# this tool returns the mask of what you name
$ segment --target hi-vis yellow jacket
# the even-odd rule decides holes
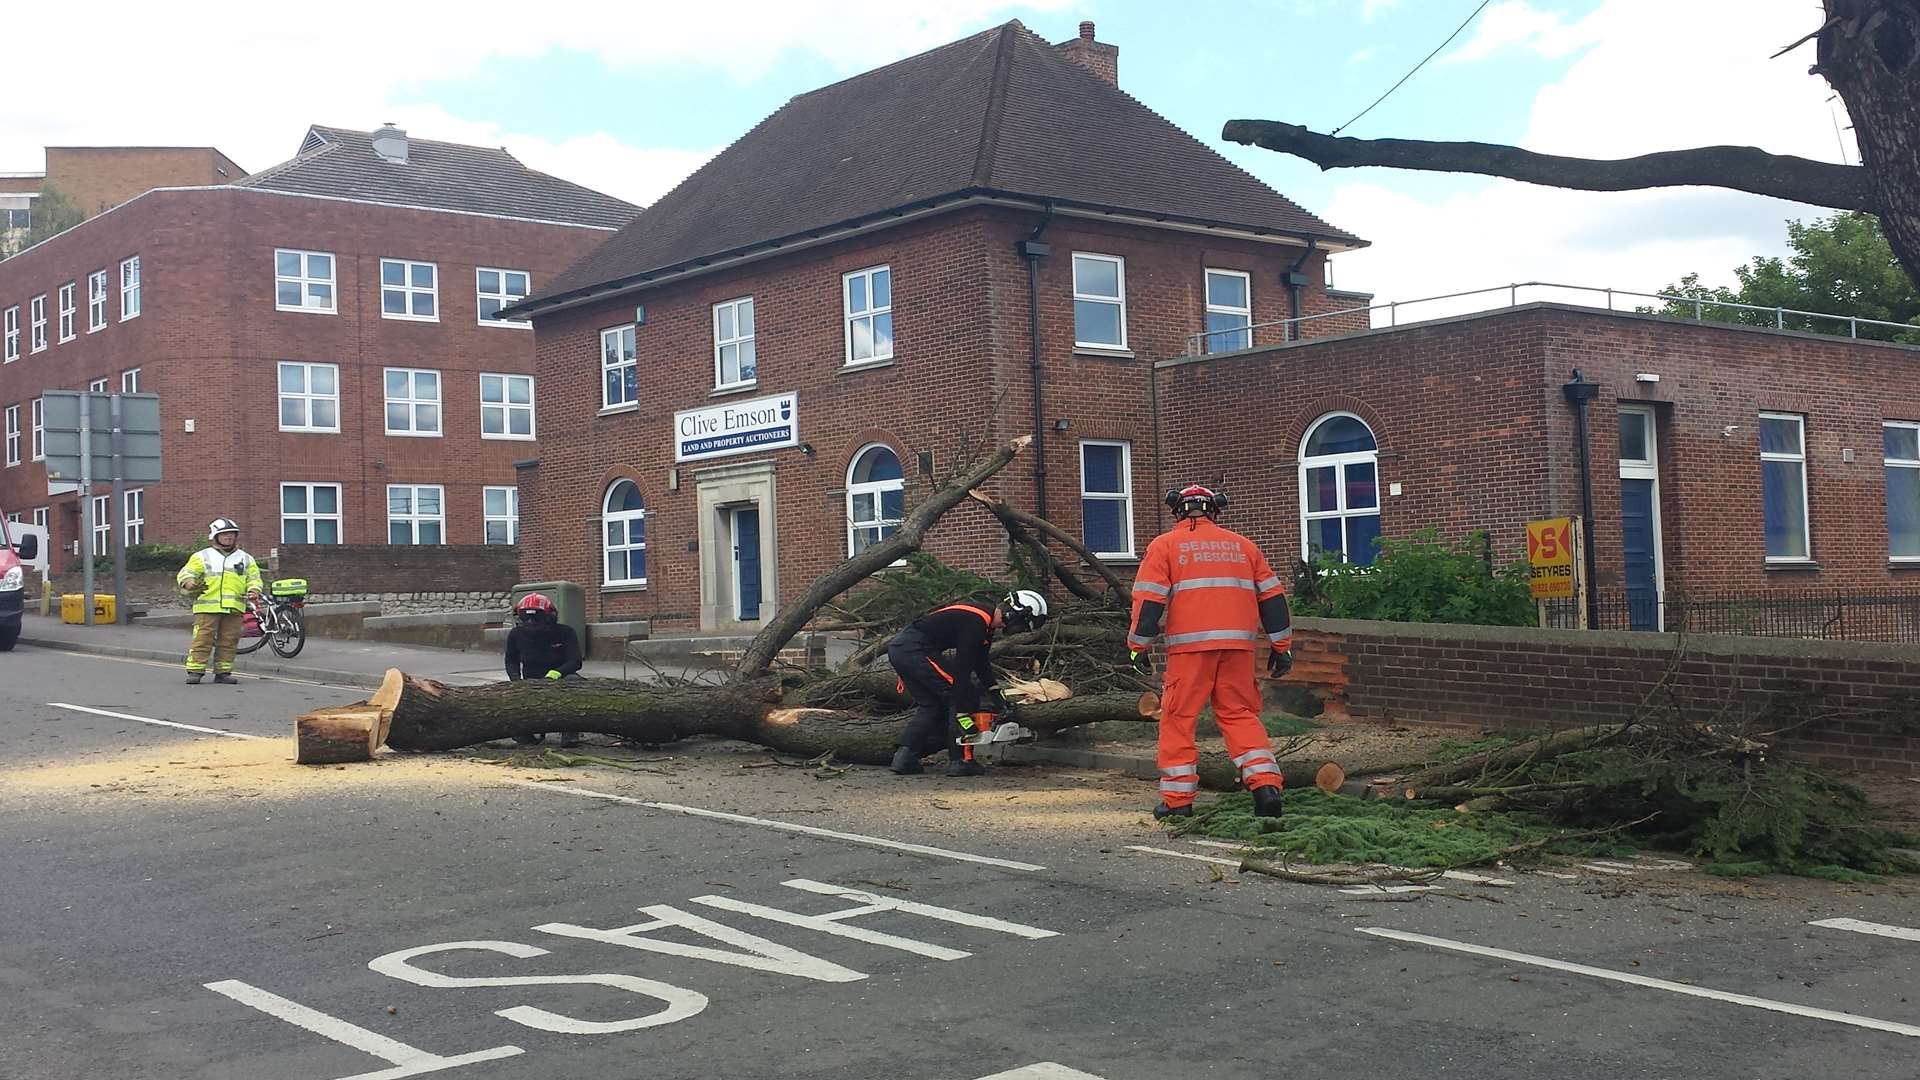
[[[177,576],[177,584],[184,590],[194,579],[202,582],[202,588],[191,607],[194,613],[239,613],[246,610],[248,594],[263,591],[262,579],[256,559],[240,548],[228,554],[210,545],[190,557]]]

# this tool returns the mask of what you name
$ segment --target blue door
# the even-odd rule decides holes
[[[1655,481],[1651,479],[1623,479],[1621,483],[1621,519],[1625,590],[1630,626],[1634,630],[1656,630],[1660,627],[1657,561],[1659,557],[1655,512]]]
[[[758,507],[741,509],[734,511],[734,552],[738,605],[738,618],[742,621],[750,621],[759,619],[762,596],[761,554]]]

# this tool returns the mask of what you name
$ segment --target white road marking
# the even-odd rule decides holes
[[[1532,873],[1565,881],[1575,881],[1579,880],[1579,875],[1540,870],[1532,871]]]
[[[610,929],[600,929],[565,923],[547,923],[532,928],[538,932],[597,941],[609,944],[834,983],[858,981],[867,978],[865,974],[791,948],[771,940],[712,921],[668,905],[650,905],[638,909],[653,918],[648,922]],[[738,952],[641,936],[671,926],[735,947]]]
[[[1439,890],[1439,886],[1419,884],[1413,885],[1387,885],[1368,884],[1341,888],[1340,892],[1347,895],[1365,895],[1413,893]]]
[[[1834,918],[1810,922],[1811,926],[1844,930],[1865,934],[1910,941],[1920,941],[1920,929],[1868,922],[1849,918]]]
[[[896,911],[973,928],[990,930],[1036,941],[1061,935],[1057,932],[997,918],[899,899],[866,891],[842,887],[806,879],[793,879],[782,883],[784,886],[812,893],[859,901],[877,908]]]
[[[979,1078],[979,1080],[1103,1080],[1103,1078],[1086,1073],[1052,1062],[1042,1062],[1036,1064]]]
[[[240,981],[227,980],[205,984],[205,988],[305,1030],[387,1061],[396,1068],[354,1075],[340,1080],[398,1080],[459,1067],[468,1064],[520,1055],[525,1052],[521,1047],[508,1045],[471,1053],[445,1057],[411,1046]]]
[[[1510,880],[1454,870],[1440,872],[1439,877],[1450,880],[1500,887],[1512,887],[1515,883]],[[1248,844],[1196,839],[1189,842],[1199,846],[1244,852],[1255,855],[1259,850]],[[1386,867],[1385,869],[1400,871],[1413,875],[1431,872],[1399,867]],[[1162,849],[1135,848],[1131,850],[1143,850],[1164,851]],[[1167,855],[1176,853],[1164,850]]]
[[[1221,849],[1250,852],[1254,850],[1254,845],[1213,840],[1197,839],[1189,841],[1197,846],[1202,846]]]
[[[611,1022],[586,1021],[525,1005],[495,1011],[495,1015],[538,1030],[562,1034],[585,1035],[620,1033],[676,1023],[702,1013],[710,1002],[706,995],[652,979],[616,974],[473,977],[447,976],[415,966],[410,962],[416,957],[454,951],[485,951],[525,959],[549,955],[548,950],[511,941],[473,940],[426,945],[385,954],[367,963],[371,970],[415,985],[437,988],[600,985],[663,1001],[666,1006],[652,1014]]]
[[[1760,1009],[1920,1038],[1920,1026],[1911,1025],[1718,990],[1557,960],[1550,958],[1377,927],[1360,927],[1358,932],[1392,940],[1541,967],[1554,970]]]
[[[1223,858],[1139,845],[1129,845],[1125,850],[1202,862],[1239,869],[1242,860]]]
[[[200,733],[247,740],[259,740],[267,737],[146,717],[60,702],[50,702],[47,706],[111,718],[191,731]]]
[[[720,820],[852,843],[1026,872],[1045,871],[1045,866],[973,854],[930,846],[826,829],[778,820],[760,818],[670,803],[653,802],[577,787],[563,787],[536,781],[503,778],[504,782],[550,793],[566,794],[698,817]]]
[[[737,900],[727,897],[709,895],[691,898],[690,902],[840,937],[846,938],[944,961],[966,958],[971,953],[861,927],[840,925],[840,920],[860,915],[877,913],[886,909],[877,905],[867,905],[822,915],[809,915]]]
[[[1604,874],[1620,876],[1631,876],[1636,872],[1630,868],[1621,868],[1594,863],[1581,863],[1577,864],[1580,868]]]

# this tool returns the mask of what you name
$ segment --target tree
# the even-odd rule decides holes
[[[1266,120],[1234,120],[1224,125],[1223,138],[1302,157],[1324,168],[1376,166],[1481,174],[1577,190],[1616,191],[1686,185],[1728,188],[1877,216],[1893,252],[1911,280],[1920,283],[1920,0],[1823,0],[1825,20],[1815,31],[1782,51],[1781,56],[1811,40],[1817,43],[1817,59],[1809,73],[1823,77],[1844,102],[1852,120],[1861,157],[1859,166],[1836,165],[1747,147],[1711,146],[1608,161],[1540,154],[1515,147],[1471,142],[1339,138],[1312,132],[1302,126]]]
[[[17,250],[23,250],[61,233],[84,221],[87,215],[67,199],[57,187],[50,183],[44,183],[31,209],[31,222],[28,232]],[[0,256],[14,254],[18,251],[0,253]]]
[[[1844,312],[1866,319],[1915,324],[1916,330],[1904,332],[1874,325],[1857,326],[1858,337],[1920,344],[1920,291],[1902,270],[1873,215],[1849,211],[1813,222],[1789,221],[1786,228],[1793,254],[1785,258],[1761,256],[1734,270],[1740,284],[1738,289],[1702,286],[1696,272],[1661,291],[1671,296],[1813,312]],[[1671,300],[1658,313],[1723,322],[1768,326],[1844,335],[1855,331],[1847,322],[1786,314],[1776,319],[1776,313]]]

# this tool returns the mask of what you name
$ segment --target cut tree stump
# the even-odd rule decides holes
[[[302,764],[333,764],[371,760],[383,737],[383,717],[390,714],[371,703],[350,706],[325,708],[304,714],[296,719],[295,732],[297,747],[296,762]]]

